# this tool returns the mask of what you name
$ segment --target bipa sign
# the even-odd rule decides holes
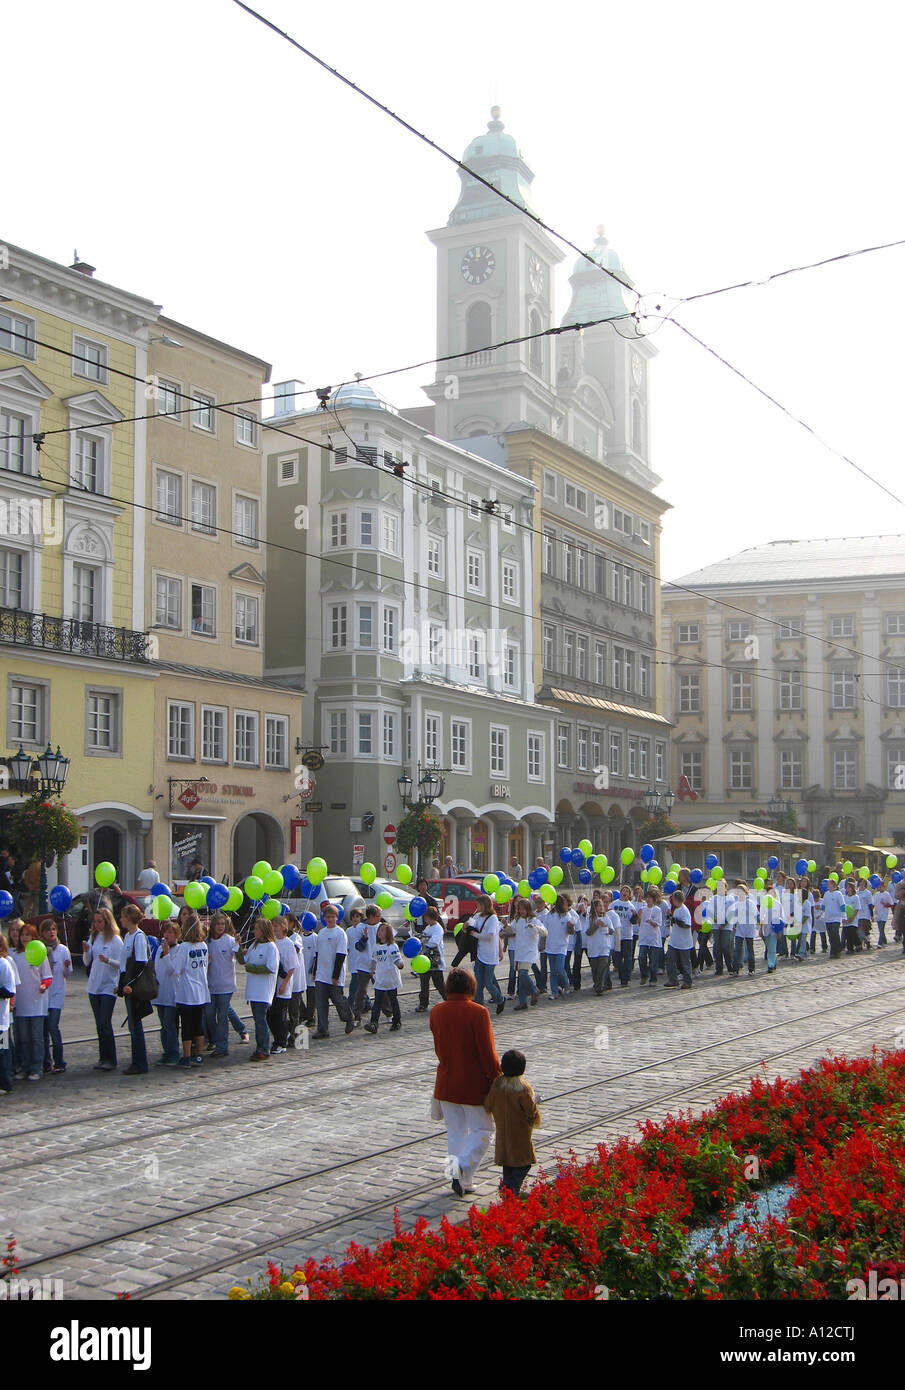
[[[50,1360],[55,1361],[79,1361],[83,1362],[102,1361],[131,1362],[134,1370],[148,1370],[151,1363],[151,1327],[84,1327],[75,1319],[69,1325],[52,1328],[50,1344]]]

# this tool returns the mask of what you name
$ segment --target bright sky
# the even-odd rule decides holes
[[[165,313],[272,361],[274,381],[299,376],[310,387],[433,357],[435,348],[435,252],[423,233],[446,222],[459,190],[454,167],[227,0],[158,0],[152,8],[108,0],[34,0],[3,15],[4,108],[7,113],[0,236],[67,265],[75,247],[102,279],[161,302]],[[905,235],[901,102],[903,9],[892,0],[764,0],[604,3],[425,5],[422,0],[348,0],[340,6],[257,0],[268,17],[457,156],[484,127],[495,102],[535,173],[533,203],[541,216],[576,243],[589,247],[601,221],[639,290],[670,305],[686,295]],[[664,579],[769,539],[854,534],[905,534],[905,509],[808,436],[672,326],[664,325],[652,376],[652,461],[670,503],[661,553]],[[901,413],[905,246],[679,308],[676,316],[839,449],[905,499]],[[397,407],[420,403],[429,368],[380,387]],[[574,256],[568,251],[557,289],[557,317],[565,311]]]

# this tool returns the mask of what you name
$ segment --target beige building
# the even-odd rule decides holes
[[[671,818],[683,829],[723,821],[785,818],[788,827],[823,843],[830,858],[838,845],[903,843],[905,836],[905,537],[889,536],[802,541],[779,541],[747,550],[662,586],[662,640],[671,680],[666,686],[666,713],[674,720],[672,781],[678,796]]]
[[[154,816],[147,849],[167,883],[182,883],[194,858],[213,876],[237,881],[259,857],[280,864],[293,854],[297,803],[293,773],[301,727],[301,694],[264,680],[264,607],[266,560],[262,539],[264,480],[260,435],[260,393],[270,376],[269,364],[162,316],[148,347],[149,395],[158,412],[148,423],[147,509],[145,513],[146,603],[158,666],[154,729]]]

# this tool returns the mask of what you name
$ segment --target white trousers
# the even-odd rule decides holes
[[[447,1132],[448,1155],[457,1159],[461,1170],[463,1190],[472,1189],[475,1174],[485,1156],[495,1133],[494,1119],[481,1106],[465,1105],[442,1101],[440,1103]]]

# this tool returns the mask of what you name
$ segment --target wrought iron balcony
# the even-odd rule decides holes
[[[0,608],[0,644],[127,662],[150,663],[151,636],[147,633],[39,613],[29,613],[18,609]]]

